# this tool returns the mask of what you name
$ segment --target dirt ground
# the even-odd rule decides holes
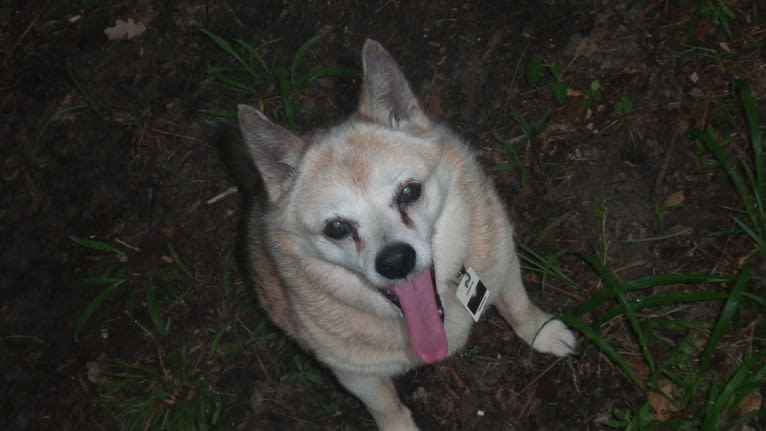
[[[287,65],[300,45],[315,35],[323,36],[306,55],[303,67],[338,65],[360,68],[360,48],[368,36],[381,42],[397,60],[430,113],[466,137],[492,172],[517,224],[519,242],[541,252],[570,251],[559,260],[571,283],[551,279],[541,288],[542,277],[530,270],[524,276],[531,295],[546,308],[563,314],[589,297],[601,284],[577,253],[595,253],[626,279],[651,274],[736,271],[752,246],[740,235],[729,234],[733,211],[742,206],[725,174],[689,134],[710,124],[732,137],[731,154],[747,154],[744,120],[729,86],[734,79],[748,80],[763,121],[766,90],[766,6],[758,1],[725,1],[734,13],[730,35],[706,14],[693,24],[694,1],[438,1],[431,2],[267,1],[8,1],[0,8],[3,52],[0,73],[0,245],[0,421],[4,430],[112,430],[125,410],[114,393],[117,376],[106,371],[115,363],[147,365],[144,384],[173,379],[178,389],[168,389],[162,402],[171,405],[213,387],[221,401],[217,429],[371,429],[372,423],[363,406],[293,342],[266,323],[238,263],[238,217],[241,201],[217,152],[216,141],[231,135],[232,123],[208,112],[246,102],[270,112],[280,107],[279,90],[272,84],[256,95],[235,92],[211,78],[208,68],[234,62],[200,30],[206,29],[228,40],[243,39],[270,61],[276,54]],[[635,409],[645,398],[597,349],[583,342],[579,356],[560,360],[534,352],[517,339],[495,311],[491,311],[472,332],[468,352],[397,378],[399,394],[425,430],[593,430],[618,409]],[[325,78],[294,94],[298,126],[305,131],[340,120],[354,110],[359,81],[348,78]],[[530,87],[526,70],[532,58],[561,64],[568,97],[559,104],[551,94],[555,79],[546,67],[541,81]],[[144,32],[112,41],[104,30],[129,17],[145,25]],[[546,128],[529,144],[513,113],[535,122],[548,112]],[[101,304],[93,305],[105,285],[82,281],[109,273],[121,279]],[[94,239],[120,248],[122,254],[77,244],[76,238]],[[520,163],[509,167],[499,138],[511,142]],[[628,329],[616,323],[608,336],[619,346]],[[689,312],[714,314],[720,305],[708,304]],[[625,114],[615,113],[615,104],[628,99],[632,106]],[[167,378],[180,356],[182,377]],[[762,261],[753,270],[761,278],[766,272]]]

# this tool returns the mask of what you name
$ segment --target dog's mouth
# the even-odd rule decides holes
[[[383,294],[402,311],[405,318],[410,341],[415,351],[425,363],[433,363],[443,359],[447,356],[448,348],[446,333],[444,326],[444,310],[437,291],[433,269],[428,269],[406,280],[390,289],[382,289]]]

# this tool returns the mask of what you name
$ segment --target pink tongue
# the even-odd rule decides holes
[[[412,279],[406,281],[395,287],[393,291],[398,299],[404,315],[413,348],[423,361],[429,364],[444,359],[448,352],[448,346],[445,328],[439,315],[435,297],[436,293],[434,288],[430,270],[426,270]]]

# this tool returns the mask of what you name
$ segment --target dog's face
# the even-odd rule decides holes
[[[340,131],[331,130],[309,148],[301,163],[301,168],[297,173],[290,199],[292,208],[303,232],[301,236],[309,242],[319,258],[362,275],[374,286],[388,287],[411,275],[424,271],[432,266],[431,237],[435,222],[441,213],[447,190],[445,178],[438,168],[440,164],[440,148],[433,142],[373,123],[358,122],[342,127]]]
[[[440,133],[425,115],[396,63],[378,43],[368,41],[363,51],[364,79],[357,113],[350,120],[321,134],[303,139],[270,122],[262,113],[248,106],[239,106],[240,128],[261,175],[273,209],[279,219],[271,228],[288,234],[304,263],[310,258],[331,264],[322,271],[335,273],[335,267],[341,267],[359,276],[365,285],[375,287],[402,310],[413,346],[425,363],[443,359],[448,350],[441,303],[433,278],[435,263],[432,237],[447,200],[451,171],[444,160]],[[386,307],[377,311],[391,315],[394,309]],[[369,292],[353,292],[352,296],[360,298]],[[350,280],[342,280],[344,284],[355,285]],[[286,244],[272,244],[280,248]]]

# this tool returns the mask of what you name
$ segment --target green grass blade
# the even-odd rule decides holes
[[[242,40],[238,39],[234,41],[236,41],[248,54],[250,60],[255,60],[258,64],[264,71],[268,71],[268,66],[263,58],[256,50],[252,45]],[[248,69],[252,70],[252,61],[248,61]]]
[[[624,309],[624,314],[636,336],[644,358],[651,371],[655,371],[654,359],[648,349],[647,338],[646,334],[640,325],[636,316],[625,295],[625,287],[618,279],[614,273],[603,265],[595,256],[583,253],[583,258],[596,270],[609,288],[613,290],[614,296],[618,302]]]
[[[295,115],[295,106],[292,94],[292,88],[288,79],[284,68],[278,65],[274,70],[282,101],[283,109],[289,125],[292,130],[297,130],[297,123]]]
[[[560,80],[564,71],[564,64],[558,61],[553,61],[549,62],[546,66],[553,76],[556,81]]]
[[[121,283],[127,280],[128,276],[121,272],[113,275],[110,268],[104,274],[94,277],[90,277],[77,280],[73,282],[73,287],[80,288],[80,287],[98,285],[113,285]]]
[[[745,208],[744,211],[750,218],[753,224],[750,230],[756,234],[756,236],[749,234],[756,244],[760,253],[766,258],[766,248],[764,248],[764,242],[766,242],[766,207],[763,200],[763,189],[766,185],[759,186],[753,173],[747,163],[742,163],[741,165],[750,186],[755,206],[754,208]]]
[[[280,63],[282,52],[282,46],[277,46],[273,55],[271,65],[269,71],[268,82],[272,82],[276,81],[276,77],[277,69],[282,67]]]
[[[232,290],[231,277],[230,278],[231,255],[230,251],[226,256],[224,261],[222,278],[224,293],[228,298]]]
[[[684,332],[690,329],[705,330],[712,328],[712,323],[704,321],[690,320],[681,320],[673,318],[657,317],[652,319],[651,323],[652,327],[663,328],[679,332]]]
[[[194,280],[194,276],[192,274],[185,264],[181,261],[177,253],[170,243],[166,245],[173,261],[189,279]]]
[[[241,57],[231,45],[228,41],[221,37],[215,34],[204,29],[200,30],[207,35],[218,47],[231,56],[237,60],[240,64],[245,65],[246,64]]]
[[[227,323],[224,327],[219,330],[214,337],[209,350],[208,359],[213,359],[217,355],[219,355],[218,348],[221,340],[224,335],[231,331],[232,328],[231,323]]]
[[[629,290],[639,290],[662,285],[687,284],[716,283],[723,283],[732,281],[730,277],[723,276],[712,274],[662,274],[664,275],[649,276],[634,280],[623,282],[628,286]]]
[[[738,403],[738,402],[749,390],[763,386],[766,373],[766,365],[763,365],[765,358],[763,353],[759,353],[751,356],[746,360],[742,364],[720,392],[715,394],[709,401],[700,430],[705,431],[719,429],[721,419],[726,411]],[[762,368],[751,377],[751,370],[760,364]]]
[[[745,292],[742,296],[762,306],[766,307],[766,297],[765,297],[747,292]]]
[[[764,182],[766,179],[764,176],[764,165],[766,161],[764,161],[762,135],[756,108],[749,85],[743,81],[734,81],[734,88],[738,91],[741,104],[745,113],[748,125],[749,134],[752,141],[756,182],[759,186],[759,191],[763,193]]]
[[[572,285],[575,283],[561,271],[558,261],[559,257],[567,253],[565,249],[548,256],[542,256],[530,248],[522,245],[518,246],[521,252],[519,255],[521,260],[527,264],[522,266],[522,268],[529,271],[538,273],[542,275],[541,286],[543,290],[548,278],[551,277]]]
[[[738,218],[734,216],[733,220],[738,227],[748,236],[752,239],[756,246],[759,251],[766,250],[766,237],[762,234],[757,233],[749,226]]]
[[[706,374],[714,353],[739,308],[739,304],[744,292],[750,278],[751,268],[746,265],[734,281],[726,301],[701,356],[700,362],[692,382],[692,388],[696,390],[696,387]],[[690,390],[687,395],[687,399],[692,396],[695,390]]]
[[[542,61],[540,58],[535,56],[531,58],[526,67],[525,74],[526,80],[529,87],[534,88],[540,80],[544,69]]]
[[[752,209],[759,217],[761,223],[763,223],[765,219],[766,209],[764,208],[763,195],[763,189],[766,185],[758,186],[758,180],[747,163],[742,163],[742,167],[749,184],[755,201],[755,208]]]
[[[91,109],[97,113],[101,114],[101,109],[100,107],[85,89],[77,78],[73,71],[72,71],[68,60],[65,64],[66,71],[69,78],[73,84],[80,94],[84,97],[87,104]]]
[[[261,89],[265,83],[262,77],[258,76],[252,76],[243,74],[243,69],[239,68],[223,67],[210,67],[207,72],[214,78],[219,81],[225,86],[239,92],[247,94],[257,95],[259,89]]]
[[[74,327],[73,336],[75,342],[79,342],[79,335],[82,328],[87,322],[90,317],[94,314],[124,280],[123,280],[106,287],[91,301],[80,315]]]
[[[534,130],[534,134],[537,135],[541,134],[545,129],[547,125],[548,117],[551,111],[550,108],[546,108],[545,110],[538,120],[534,124],[535,129]]]
[[[268,72],[268,67],[263,59],[251,45],[241,40],[236,40],[237,44],[248,53],[248,60],[245,60],[229,42],[223,38],[209,31],[202,29],[201,31],[207,35],[217,46],[232,57],[242,66],[240,70],[244,72],[252,78],[257,85],[261,85],[268,80],[263,76],[253,69],[252,60],[254,59],[264,71]],[[213,76],[225,82],[235,88],[251,88],[243,83],[234,83],[238,80],[230,76],[214,72],[222,70],[224,68],[211,68],[209,71]],[[237,69],[229,69],[229,71]]]
[[[617,365],[635,386],[643,390],[645,385],[635,373],[625,359],[602,337],[593,329],[589,326],[581,322],[571,315],[565,315],[560,317],[567,325],[579,331],[588,339],[596,345],[611,361]]]
[[[512,116],[517,123],[520,127],[525,136],[531,139],[532,131],[532,127],[523,115],[516,110],[512,110]]]
[[[709,125],[705,132],[697,132],[693,135],[703,143],[708,150],[712,153],[727,174],[734,185],[737,192],[745,207],[746,211],[750,216],[752,224],[757,224],[753,211],[754,205],[749,192],[742,177],[735,168],[730,158],[726,155],[718,141],[714,129]]]
[[[156,286],[153,281],[146,286],[145,293],[147,308],[150,318],[155,327],[158,331],[163,336],[168,334],[169,326],[163,323],[160,309],[156,299],[156,293],[155,295]]]
[[[79,237],[73,235],[69,235],[69,239],[79,245],[91,249],[101,251],[111,252],[116,254],[120,256],[126,256],[126,253],[119,248],[107,242]]]
[[[536,247],[549,236],[551,232],[568,219],[572,216],[573,212],[566,212],[552,221],[552,222],[547,225],[532,243],[530,247]],[[561,255],[566,254],[562,252]]]
[[[628,291],[633,291],[640,290],[662,285],[687,284],[715,283],[731,281],[726,277],[707,274],[666,274],[668,275],[649,276],[638,279],[623,282]],[[589,299],[573,309],[570,314],[576,316],[592,311],[605,302],[614,299],[614,295],[612,291],[608,290],[603,290],[595,294]]]
[[[60,109],[52,115],[47,117],[46,119],[40,127],[38,132],[35,138],[32,149],[31,154],[36,157],[39,147],[40,142],[51,122],[59,118],[65,114],[71,112],[86,108],[88,108],[88,104],[78,104],[76,105],[69,106]]]
[[[658,294],[634,299],[628,303],[632,313],[644,308],[649,308],[678,305],[695,302],[722,300],[726,298],[728,294],[721,292],[685,292],[679,293]],[[598,317],[594,319],[593,325],[597,327],[611,320],[621,314],[625,313],[624,306],[620,304],[599,315]]]
[[[610,290],[604,290],[596,293],[587,300],[583,302],[578,306],[573,309],[570,314],[578,317],[588,312],[594,311],[596,309],[605,302],[613,299],[615,294]]]
[[[234,119],[237,115],[236,111],[228,109],[212,108],[201,108],[200,112],[218,117],[230,119]]]
[[[290,67],[290,82],[294,84],[296,83],[296,72],[302,61],[308,51],[321,37],[321,35],[317,35],[312,37],[302,44],[296,52],[292,59]]]

